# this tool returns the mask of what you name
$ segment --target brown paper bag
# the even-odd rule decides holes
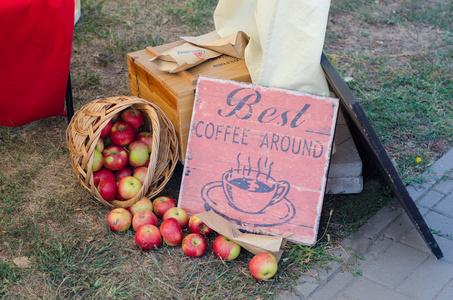
[[[155,62],[156,66],[159,70],[171,73],[176,73],[198,65],[207,60],[224,54],[239,58],[244,58],[244,49],[248,42],[248,37],[242,32],[236,32],[226,37],[222,38],[214,31],[204,35],[196,37],[182,37],[182,39],[186,41],[183,45],[170,49],[149,60]]]
[[[225,236],[253,254],[258,254],[264,252],[272,253],[278,262],[283,253],[286,241],[283,237],[278,237],[263,235],[244,233],[241,232],[232,225],[229,221],[212,211],[205,211],[198,214],[197,217],[198,218],[209,227],[218,233]]]
[[[249,40],[248,36],[242,31],[236,32],[230,35],[223,38],[215,31],[214,31],[207,34],[196,37],[180,37],[184,40],[198,46],[208,49],[237,58],[244,59],[244,54],[245,48]]]
[[[185,43],[181,45],[168,50],[161,54],[149,60],[150,61],[154,61],[158,69],[171,73],[182,71],[195,66],[207,60],[221,55],[221,53],[207,49],[196,46],[189,43]]]

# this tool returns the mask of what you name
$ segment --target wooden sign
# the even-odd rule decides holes
[[[339,103],[338,99],[273,88],[268,88],[251,84],[200,76],[198,80],[180,195],[178,205],[192,214],[212,210],[246,231],[286,237],[290,241],[310,245],[316,242],[318,227],[324,194]]]

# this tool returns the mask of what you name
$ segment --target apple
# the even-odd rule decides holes
[[[157,226],[158,222],[158,220],[156,216],[153,212],[145,210],[143,210],[134,215],[133,214],[132,225],[134,230],[136,231],[142,226],[146,224],[149,224]]]
[[[126,165],[125,167],[120,170],[115,171],[115,177],[117,182],[118,182],[123,178],[127,176],[131,176],[133,169],[129,166]]]
[[[112,120],[109,120],[106,125],[102,128],[100,135],[100,138],[104,138],[109,135],[111,129],[113,124]]]
[[[122,114],[121,115],[121,120],[124,122],[128,123],[135,129],[139,129],[143,123],[144,118],[142,113],[140,110],[132,108],[127,108],[129,109],[124,110]]]
[[[136,196],[139,192],[142,186],[139,180],[136,178],[132,176],[127,176],[123,178],[118,182],[118,192],[122,198],[127,200],[132,198]]]
[[[212,229],[202,222],[197,216],[199,214],[196,214],[191,217],[190,216],[188,227],[189,225],[189,230],[193,233],[197,233],[201,234],[205,236],[208,236],[213,232]]]
[[[174,199],[170,197],[164,196],[162,196],[155,199],[154,198],[153,205],[153,210],[156,215],[160,218],[162,218],[165,213],[168,209],[172,207],[176,207],[176,203]]]
[[[129,144],[134,139],[135,135],[134,129],[133,128],[129,123],[121,122],[116,122],[111,128],[109,136],[112,142],[117,145],[121,146],[125,146]]]
[[[145,211],[144,210],[153,212],[153,205],[150,199],[146,197],[142,197],[141,199],[127,209],[133,214],[131,215],[134,215],[141,211]]]
[[[109,178],[104,178],[99,181],[99,185],[97,187],[99,192],[103,199],[107,201],[111,201],[115,199],[118,191],[117,183],[115,179]]]
[[[162,220],[165,220],[169,218],[173,218],[177,219],[179,224],[182,229],[185,229],[188,225],[189,218],[185,210],[181,208],[177,207],[171,207],[165,212],[162,218]]]
[[[141,131],[137,132],[135,136],[135,140],[141,141],[148,145],[148,152],[151,152],[152,150],[153,134],[150,132]]]
[[[135,238],[135,240],[138,246],[143,250],[157,249],[157,248],[161,246],[162,242],[162,237],[158,227],[154,225],[150,224],[146,224],[142,226],[136,231]]]
[[[104,142],[102,138],[99,138],[96,144],[95,149],[96,150],[102,153],[105,147]]]
[[[104,139],[103,137],[104,149],[112,145],[114,145],[109,136],[106,136]]]
[[[118,112],[113,116],[111,120],[112,120],[113,124],[119,122],[117,121],[121,121],[121,116],[123,112],[124,111],[120,111]]]
[[[94,150],[94,156],[92,168],[92,172],[95,172],[101,169],[103,165],[104,161],[104,159],[102,153],[96,150]],[[87,171],[88,166],[87,164],[86,169]]]
[[[147,158],[149,159],[145,162],[146,163],[142,165],[145,167],[149,167],[150,159],[150,157]]]
[[[101,179],[106,178],[110,178],[116,180],[114,173],[110,170],[106,168],[101,168],[101,169],[95,172],[93,172],[93,176],[94,186],[98,186]]]
[[[130,212],[124,208],[116,208],[109,212],[109,213],[107,217],[107,222],[111,230],[117,232],[123,232],[129,229],[131,225],[132,220],[132,216]]]
[[[164,241],[167,245],[171,246],[175,246],[180,245],[183,239],[183,235],[182,230],[179,225],[179,223],[176,219],[172,218],[169,218],[161,223],[160,227],[160,231]]]
[[[195,233],[191,233],[184,237],[184,238],[182,242],[182,248],[185,254],[191,257],[199,257],[203,255],[205,253],[207,246],[206,242],[203,236],[199,234]]]
[[[128,161],[128,156],[127,151],[123,148],[119,146],[115,145],[112,145],[106,148],[105,148],[102,154],[104,158],[104,166],[108,169],[116,171],[116,170],[120,170],[126,166]]]
[[[128,147],[129,151],[129,164],[134,167],[138,167],[144,165],[148,159],[149,158],[148,147],[144,142],[138,141],[132,141],[129,145]]]
[[[145,181],[148,172],[148,168],[144,166],[141,166],[134,169],[132,175],[138,179],[141,183],[143,185]]]
[[[249,264],[249,269],[253,277],[259,280],[266,280],[273,277],[276,273],[278,268],[278,264],[276,259],[273,255],[269,253],[264,252],[254,256],[251,260]]]
[[[236,243],[228,238],[222,235],[220,235],[214,240],[213,245],[213,251],[215,255],[223,260],[232,260],[236,259],[239,255],[240,254],[241,246]]]

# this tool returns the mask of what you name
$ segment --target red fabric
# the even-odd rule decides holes
[[[64,111],[65,92],[67,84],[72,45],[74,22],[74,0],[0,0],[0,126],[21,126],[32,121],[53,116],[62,115]]]

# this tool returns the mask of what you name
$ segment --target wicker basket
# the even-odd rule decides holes
[[[165,186],[171,177],[178,160],[178,142],[173,125],[159,107],[141,98],[124,96],[118,96],[93,101],[85,105],[75,113],[66,131],[66,139],[70,152],[73,169],[79,181],[94,197],[105,205],[111,207],[129,207],[145,196],[151,198],[158,194]],[[114,200],[110,202],[103,199],[94,184],[92,168],[94,157],[94,151],[102,129],[116,114],[130,107],[140,110],[144,117],[144,131],[153,131],[153,144],[148,171],[145,181],[140,191],[134,198],[123,201]]]

